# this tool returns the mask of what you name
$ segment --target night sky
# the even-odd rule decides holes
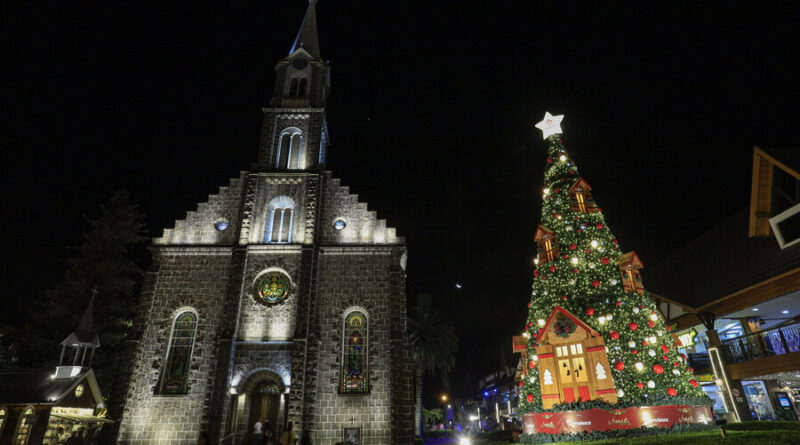
[[[560,2],[350,2],[329,0],[317,5],[322,56],[332,62],[332,90],[327,111],[332,140],[327,166],[408,240],[408,299],[428,291],[457,328],[460,350],[450,389],[456,397],[470,394],[480,377],[500,367],[502,349],[511,365],[511,336],[521,332],[530,295],[534,230],[538,222],[546,145],[534,126],[546,111],[565,115],[563,139],[625,251],[637,250],[646,266],[748,204],[752,146],[797,146],[800,142],[798,102],[798,9],[733,10],[730,3],[640,9],[596,4],[570,7]],[[272,93],[275,62],[287,55],[306,8],[304,0],[220,3],[188,2],[103,2],[90,7],[75,2],[52,2],[46,7],[25,3],[3,11],[2,210],[4,214],[1,323],[20,320],[19,313],[62,276],[69,250],[88,228],[82,216],[97,214],[97,205],[117,189],[127,189],[146,214],[150,234],[155,237],[256,159],[262,115]],[[444,389],[433,380],[426,391],[428,399]]]

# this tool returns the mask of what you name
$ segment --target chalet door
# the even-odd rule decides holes
[[[562,345],[555,347],[556,364],[558,371],[560,398],[561,402],[574,402],[580,399],[584,401],[590,400],[591,396],[589,386],[588,371],[584,354],[585,352],[582,343]]]

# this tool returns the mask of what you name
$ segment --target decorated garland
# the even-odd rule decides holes
[[[565,338],[569,337],[573,333],[574,333],[577,327],[575,323],[571,319],[564,317],[560,317],[554,324],[555,333],[560,337]]]

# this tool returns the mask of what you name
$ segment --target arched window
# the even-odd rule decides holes
[[[347,393],[365,393],[369,391],[368,372],[368,318],[362,311],[353,311],[346,314],[343,323],[343,334],[342,359],[340,373],[340,392]]]
[[[188,394],[188,379],[190,363],[197,326],[197,317],[195,313],[190,311],[186,311],[179,314],[174,321],[168,348],[165,366],[162,371],[159,393],[164,394]]]
[[[307,88],[307,78],[293,78],[290,83],[290,87],[289,96],[295,98],[302,98],[306,96]]]
[[[302,145],[302,132],[297,128],[292,127],[283,130],[280,135],[278,143],[278,147],[275,168],[280,168],[295,169],[300,168],[300,164]]]
[[[291,243],[293,238],[293,224],[295,203],[289,196],[279,196],[270,201],[267,207],[267,221],[264,242],[273,244],[282,243]]]
[[[14,440],[14,445],[27,445],[31,429],[35,421],[34,411],[32,407],[28,407],[23,413],[19,421],[18,426]]]
[[[4,407],[0,407],[0,438],[2,435],[3,427],[4,427],[6,420],[7,416],[7,412],[5,408]]]

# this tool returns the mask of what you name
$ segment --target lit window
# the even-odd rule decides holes
[[[558,258],[558,245],[556,237],[554,233],[540,225],[537,229],[534,238],[537,245],[538,257],[540,263],[552,262]]]
[[[348,313],[344,319],[343,333],[342,358],[340,373],[340,391],[346,393],[365,393],[369,391],[368,378],[368,327],[366,315],[359,311],[353,311]]]
[[[172,330],[165,365],[162,371],[159,393],[164,394],[187,394],[190,363],[197,326],[197,317],[193,312],[187,311],[178,315],[175,319]]]
[[[293,78],[290,83],[290,87],[289,96],[293,98],[302,98],[306,96],[307,90],[307,78]]]
[[[578,211],[582,213],[590,213],[596,211],[596,206],[591,194],[591,186],[583,178],[579,178],[569,190],[569,194],[571,202],[571,207],[573,211]]]
[[[20,418],[16,434],[14,438],[14,445],[27,445],[31,429],[36,420],[35,417],[33,408],[28,407],[24,412]]]
[[[278,140],[278,147],[275,167],[279,168],[296,169],[300,168],[300,164],[302,147],[302,133],[299,129],[292,127],[282,131]]]
[[[267,207],[267,221],[265,235],[265,242],[273,244],[287,243],[291,243],[293,239],[293,229],[294,209],[295,205],[294,200],[286,196],[279,196],[270,201]]]

